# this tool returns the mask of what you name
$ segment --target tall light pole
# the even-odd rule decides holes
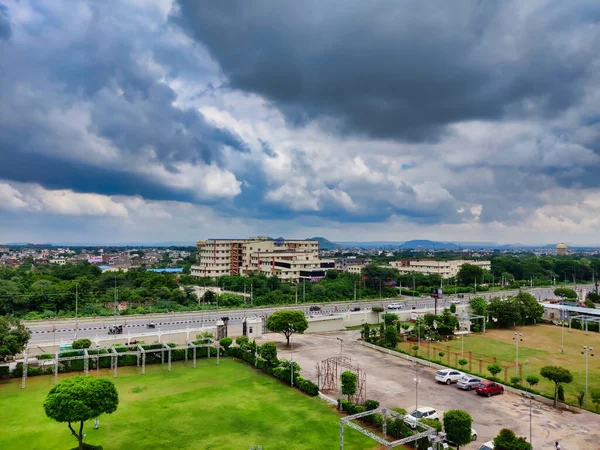
[[[415,377],[412,379],[415,383],[415,410],[419,409],[418,408],[418,386],[421,380],[419,379],[418,375],[419,369],[419,365],[415,363]]]
[[[294,330],[293,324],[292,326],[290,323],[289,328],[292,333],[291,335],[290,333],[290,369],[291,383],[291,387],[295,386],[294,385],[293,372],[294,374],[293,365],[293,343],[292,338]]]
[[[78,284],[76,284],[76,312],[76,330],[78,330]]]
[[[583,346],[583,351],[581,352],[585,357],[585,368],[586,372],[585,381],[585,402],[587,408],[588,402],[588,373],[589,365],[588,360],[589,356],[594,356],[593,351],[593,347],[589,346]]]
[[[565,318],[564,299],[563,297],[562,303],[563,303],[560,311],[561,317],[561,353],[564,353],[564,322]]]
[[[340,358],[343,357],[343,339],[339,338],[340,337],[335,338],[340,341]]]
[[[295,303],[297,306],[298,302],[298,285],[296,282],[295,287]]]
[[[519,365],[519,342],[523,340],[522,338],[523,334],[521,333],[515,332],[514,335],[513,340],[515,341],[516,345],[516,363],[515,368],[516,372],[515,375],[519,377],[518,363]]]

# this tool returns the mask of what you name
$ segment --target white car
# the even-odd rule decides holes
[[[396,303],[392,303],[392,304],[387,305],[387,309],[390,310],[395,310],[402,309],[404,305]]]
[[[493,441],[488,441],[479,447],[478,450],[494,450],[494,445]]]
[[[436,372],[435,380],[439,382],[444,383],[448,385],[458,382],[464,374],[454,369],[444,369]]]
[[[466,390],[470,390],[474,389],[480,384],[482,380],[479,378],[475,377],[471,375],[463,375],[465,376],[461,377],[457,383],[457,387],[460,389]]]
[[[430,419],[439,420],[437,412],[434,408],[428,407],[420,407],[404,417],[404,421],[411,429],[416,429],[417,425],[417,421],[423,419]]]
[[[452,304],[460,304],[461,302],[462,301],[458,299],[454,299],[449,302]]]
[[[471,441],[476,441],[478,436],[476,430],[472,428],[471,429]],[[453,446],[457,446],[456,444],[446,439],[446,442],[451,445]]]

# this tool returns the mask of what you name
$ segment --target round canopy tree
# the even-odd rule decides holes
[[[555,409],[557,405],[558,393],[559,387],[565,384],[573,382],[573,377],[571,373],[568,369],[558,366],[544,366],[540,371],[541,376],[555,383],[554,402]]]
[[[308,327],[307,319],[302,311],[294,310],[281,310],[275,312],[268,317],[267,322],[267,328],[272,331],[282,333],[286,338],[288,347],[290,344],[290,336],[294,333],[303,333]]]
[[[0,316],[0,362],[23,351],[27,344],[30,338],[30,334],[24,325],[17,319],[11,316]]]
[[[446,433],[447,440],[457,445],[457,449],[462,445],[466,445],[470,443],[472,439],[471,427],[472,425],[472,418],[466,411],[455,409],[445,412],[443,417],[444,429]]]
[[[84,421],[97,418],[102,414],[110,414],[116,411],[119,400],[117,391],[113,382],[107,379],[79,376],[65,379],[51,389],[46,398],[43,405],[45,413],[48,417],[58,422],[67,422],[72,433],[78,440],[80,450],[84,449],[83,438]],[[72,423],[79,422],[79,432],[73,428]]]

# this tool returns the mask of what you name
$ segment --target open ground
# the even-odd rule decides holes
[[[271,333],[263,336],[260,343],[267,341],[278,342],[280,359],[289,358],[293,352],[293,358],[303,369],[303,377],[317,381],[316,365],[323,359],[340,354],[340,343],[337,338],[343,339],[343,355],[350,357],[366,371],[366,398],[378,400],[384,407],[401,407],[411,411],[415,404],[414,364],[393,355],[389,355],[364,347],[358,343],[360,331],[342,331],[318,334],[293,335],[292,351],[285,347],[283,336]],[[418,405],[435,407],[439,413],[456,408],[467,410],[474,419],[474,427],[479,435],[478,441],[462,448],[475,449],[484,441],[493,439],[502,427],[512,428],[518,435],[529,438],[529,405],[521,403],[521,396],[509,393],[491,398],[480,397],[472,392],[460,391],[454,385],[448,386],[436,383],[433,369],[426,368],[419,374]],[[600,416],[590,413],[577,413],[555,410],[545,404],[539,409],[533,409],[533,439],[534,449],[554,448],[554,441],[561,441],[563,450],[599,449],[600,435]]]
[[[482,372],[479,372],[478,359],[496,357],[500,366],[509,366],[507,379],[515,375],[516,349],[514,332],[523,333],[522,339],[519,343],[519,362],[523,364],[521,377],[534,374],[540,377],[540,383],[535,388],[548,395],[554,395],[554,384],[539,375],[540,369],[547,365],[557,365],[569,369],[573,375],[573,382],[564,386],[566,400],[570,403],[576,405],[577,394],[585,389],[585,357],[581,354],[583,346],[592,346],[596,350],[595,357],[588,356],[589,393],[595,389],[600,389],[600,333],[573,329],[569,331],[565,325],[564,334],[564,353],[561,353],[561,327],[552,325],[536,325],[519,327],[502,330],[493,329],[483,333],[464,335],[464,351],[465,359],[469,359],[469,350],[473,355],[472,372],[490,375],[486,368],[490,362],[482,363]],[[442,362],[448,363],[448,346],[453,354],[449,360],[455,366],[455,352],[460,359],[463,345],[460,338],[451,341],[433,345],[430,352],[427,342],[423,340],[419,354],[428,358],[431,353],[433,359],[440,359],[437,355],[439,351],[446,352]],[[411,348],[414,342],[399,343],[399,348],[412,353]],[[589,409],[595,409],[595,405],[589,400]],[[501,373],[498,377],[503,378],[505,374]]]
[[[112,378],[112,371],[104,370],[99,374],[114,380],[121,400],[118,409],[114,414],[101,416],[99,430],[94,430],[92,420],[86,424],[86,443],[103,445],[105,449],[146,449],[150,448],[189,449],[248,449],[250,445],[262,445],[264,449],[338,449],[340,416],[319,398],[307,396],[231,358],[223,358],[217,367],[216,361],[199,360],[197,369],[183,363],[174,363],[172,371],[168,372],[165,366],[147,366],[145,375],[140,375],[140,368],[120,368],[117,378]],[[68,449],[76,446],[76,441],[69,433],[66,425],[53,422],[44,415],[42,404],[54,381],[54,376],[29,377],[26,390],[20,390],[20,379],[0,383],[0,446],[3,450],[40,449]],[[351,429],[346,429],[346,448],[359,450],[377,447],[373,442]]]

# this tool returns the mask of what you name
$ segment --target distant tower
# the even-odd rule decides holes
[[[568,246],[563,243],[559,243],[556,247],[557,255],[566,255],[567,253]]]

